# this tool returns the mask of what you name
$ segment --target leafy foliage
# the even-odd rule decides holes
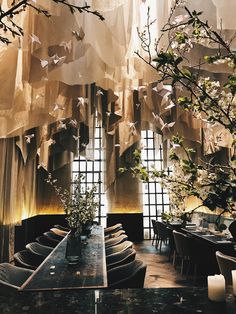
[[[201,19],[202,12],[190,11],[185,5],[185,0],[176,0],[167,22],[163,27],[160,38],[153,40],[151,33],[150,12],[147,13],[147,23],[145,27],[145,45],[144,53],[148,52],[146,57],[137,50],[136,55],[151,67],[156,70],[159,83],[171,84],[173,92],[169,97],[173,103],[190,112],[197,118],[202,120],[205,124],[222,126],[229,133],[232,140],[231,158],[225,166],[211,162],[202,162],[197,164],[194,157],[195,151],[191,148],[185,147],[183,139],[176,134],[172,139],[172,147],[169,157],[173,164],[173,174],[169,176],[163,171],[157,171],[154,167],[151,171],[143,166],[141,159],[129,170],[135,175],[139,176],[142,180],[147,181],[151,178],[156,180],[169,190],[172,209],[176,214],[184,213],[185,209],[184,203],[186,198],[191,195],[197,196],[202,202],[200,206],[205,205],[212,211],[217,208],[221,209],[220,217],[225,212],[233,213],[236,209],[236,80],[236,54],[231,47],[234,37],[230,41],[223,38],[222,31],[218,32],[212,29],[208,22]],[[214,66],[224,64],[229,74],[225,81],[216,81],[204,76],[203,65]],[[213,49],[212,55],[206,55],[195,65],[189,63],[188,54],[192,49],[198,49],[197,44],[202,44],[206,46],[219,49]],[[164,34],[170,41],[165,49],[158,46]],[[175,16],[176,9],[181,6],[186,14]],[[155,56],[151,56],[151,46],[154,41]],[[176,96],[176,90],[181,87],[181,97]],[[138,32],[142,44],[143,41],[142,35],[144,32]]]
[[[96,211],[99,205],[98,201],[95,198],[95,193],[97,189],[97,185],[93,185],[90,189],[88,186],[86,190],[82,188],[82,181],[84,178],[82,174],[76,177],[73,183],[72,192],[57,186],[56,183],[57,180],[53,179],[51,174],[49,174],[46,182],[50,184],[54,189],[61,202],[64,209],[66,215],[66,219],[69,227],[81,231],[83,226],[90,222],[92,222],[96,215]]]

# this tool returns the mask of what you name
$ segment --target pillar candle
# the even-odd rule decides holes
[[[232,274],[232,281],[233,289],[233,293],[236,297],[236,270],[232,270],[231,272]]]
[[[211,301],[220,302],[224,301],[225,299],[225,279],[223,275],[216,275],[214,276],[208,276],[208,297]]]

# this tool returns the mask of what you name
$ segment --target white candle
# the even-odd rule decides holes
[[[224,301],[225,299],[225,279],[223,275],[216,275],[214,276],[208,276],[208,298],[213,301],[220,302]]]
[[[231,270],[232,276],[232,281],[233,289],[233,293],[236,297],[236,270]]]

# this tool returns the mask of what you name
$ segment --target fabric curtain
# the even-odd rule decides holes
[[[38,168],[48,171],[56,171],[71,163],[78,151],[87,158],[92,159],[95,116],[96,109],[105,132],[104,140],[106,148],[106,188],[115,181],[120,158],[136,143],[140,140],[141,130],[149,129],[162,136],[165,157],[167,155],[172,134],[178,133],[201,153],[199,148],[209,135],[209,130],[191,115],[171,105],[170,97],[171,87],[155,83],[158,79],[156,71],[144,63],[134,52],[139,50],[144,58],[137,32],[137,27],[141,32],[146,22],[148,5],[150,8],[151,20],[156,19],[151,28],[152,39],[158,37],[172,5],[173,0],[132,0],[128,1],[90,0],[86,3],[101,12],[105,18],[104,22],[91,14],[70,14],[68,9],[51,1],[38,0],[37,4],[49,10],[53,16],[49,19],[31,9],[17,16],[17,20],[24,30],[24,36],[19,40],[15,38],[9,46],[0,44],[0,145],[1,149],[0,164],[1,175],[0,182],[0,224],[16,223],[22,219],[38,213],[36,197],[36,184],[38,177]],[[233,1],[199,0],[200,1],[187,0],[187,7],[204,12],[204,17],[215,27],[219,27],[220,18],[224,19],[222,32],[226,37],[230,35],[235,22],[230,18],[234,5]],[[195,65],[195,61],[206,52],[210,54],[212,50],[206,45],[198,45],[192,54],[189,53],[190,67]],[[206,154],[228,147],[228,142],[221,142],[214,148],[215,137],[221,130],[214,130],[211,146],[205,148]],[[228,72],[223,65],[215,74],[215,68],[210,69],[207,65],[204,69],[210,75],[220,79]],[[163,123],[175,122],[172,128],[163,128]],[[2,0],[3,9],[8,7],[11,1]],[[163,37],[160,43],[164,48],[167,44],[167,38]],[[85,1],[72,1],[70,2],[83,5]],[[182,89],[175,92],[184,94]],[[175,14],[183,14],[180,9]]]

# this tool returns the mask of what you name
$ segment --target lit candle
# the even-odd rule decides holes
[[[213,276],[208,276],[208,298],[212,301],[221,302],[225,300],[225,279],[223,275],[217,275]]]
[[[232,281],[233,289],[233,293],[236,297],[236,270],[231,270],[232,276]]]

